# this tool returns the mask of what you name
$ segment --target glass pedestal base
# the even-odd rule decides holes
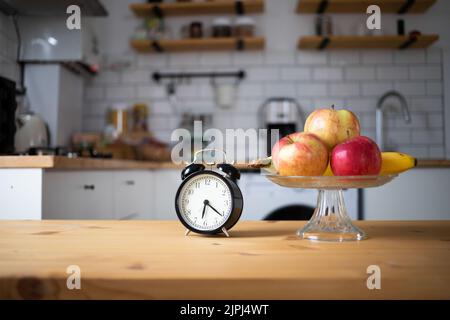
[[[302,228],[297,231],[297,235],[301,238],[310,240],[338,242],[349,241],[357,241],[367,238],[364,232],[352,224],[352,222],[347,212],[345,205],[342,189],[319,189],[317,205],[313,215],[307,224]]]
[[[300,238],[312,240],[337,242],[350,241],[357,241],[366,238],[365,233],[361,230],[353,225],[345,207],[342,189],[371,188],[381,186],[393,180],[398,175],[380,175],[358,176],[281,176],[273,172],[273,170],[266,170],[262,172],[270,181],[284,187],[293,188],[298,188],[315,189],[319,190],[317,206],[311,219],[303,228],[297,231],[297,234]]]

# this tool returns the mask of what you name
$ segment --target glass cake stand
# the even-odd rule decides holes
[[[274,183],[284,187],[294,188],[317,189],[318,193],[317,205],[313,215],[307,224],[302,228],[297,231],[297,235],[301,238],[310,240],[340,242],[345,241],[357,241],[366,238],[365,232],[354,226],[346,210],[342,189],[359,188],[370,188],[382,186],[394,179],[398,175],[368,176],[281,176],[272,172],[263,169],[261,173]]]

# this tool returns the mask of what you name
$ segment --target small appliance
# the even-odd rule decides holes
[[[268,129],[267,140],[267,154],[271,155],[272,148],[275,141],[287,135],[302,130],[305,119],[299,104],[295,99],[284,97],[273,97],[266,100],[260,108],[259,115],[260,127]],[[271,138],[274,130],[278,130],[279,133],[274,142]]]

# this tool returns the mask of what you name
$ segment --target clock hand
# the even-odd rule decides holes
[[[207,205],[212,209],[218,214],[221,216],[224,216],[222,214],[218,212],[215,208],[210,205],[208,201]]]
[[[205,214],[206,208],[207,204],[208,206],[209,201],[208,200],[204,200],[204,205],[202,213],[202,219],[203,219]]]

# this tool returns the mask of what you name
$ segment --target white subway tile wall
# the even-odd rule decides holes
[[[377,68],[377,79],[382,80],[401,80],[408,79],[409,77],[408,69],[407,67],[399,66],[382,66]]]
[[[375,78],[375,68],[373,67],[347,67],[345,71],[345,78],[349,80],[374,80]]]
[[[128,54],[127,58],[132,64],[122,73],[106,70],[99,76],[87,82],[85,94],[84,129],[98,131],[103,129],[105,110],[115,102],[137,103],[144,102],[150,106],[149,124],[156,137],[169,142],[171,131],[179,125],[182,112],[205,112],[213,115],[213,125],[222,130],[229,128],[250,128],[258,126],[258,109],[265,99],[274,96],[289,96],[297,99],[306,114],[319,107],[327,107],[333,104],[339,108],[345,107],[354,111],[360,118],[363,133],[374,138],[375,132],[375,109],[378,98],[388,90],[397,90],[406,96],[411,112],[411,124],[406,124],[400,114],[390,113],[385,121],[386,142],[389,147],[421,157],[442,157],[444,153],[444,137],[441,50],[435,48],[427,50],[413,50],[401,52],[387,50],[328,52],[264,52],[179,54]],[[208,80],[194,80],[177,86],[177,101],[175,106],[169,102],[165,85],[155,83],[151,78],[153,71],[211,71],[236,70],[242,68],[247,72],[247,77],[239,84],[234,107],[228,110],[218,108],[215,104],[213,89]],[[105,61],[114,62],[114,57],[105,57]]]

